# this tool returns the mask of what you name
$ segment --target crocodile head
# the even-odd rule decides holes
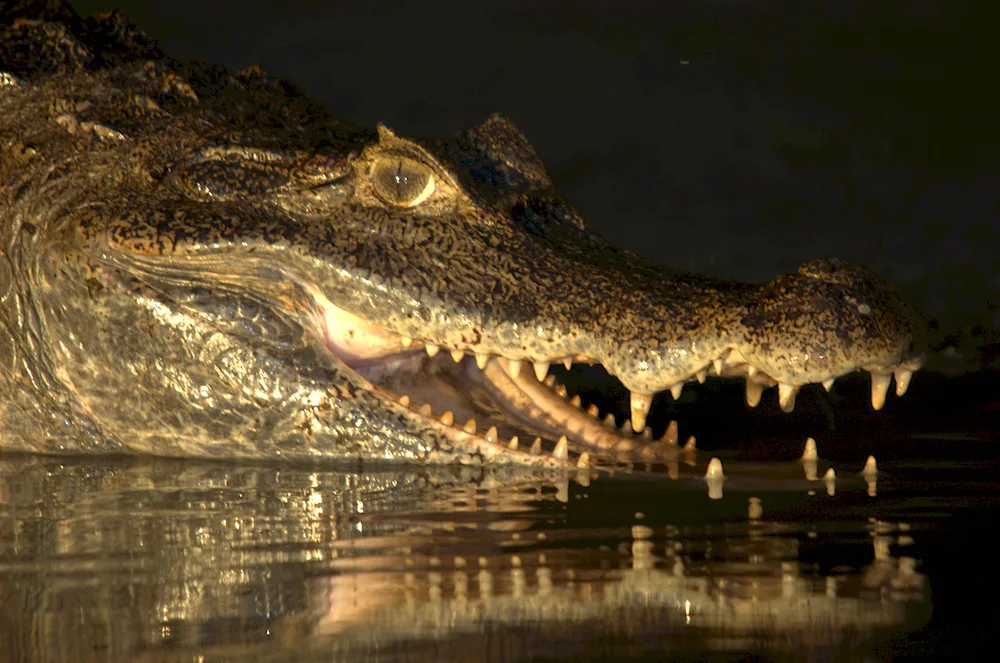
[[[791,410],[799,388],[863,369],[872,373],[872,405],[881,407],[894,373],[900,396],[921,361],[920,320],[890,284],[862,266],[838,260],[815,260],[766,284],[736,283],[680,272],[616,248],[588,230],[577,210],[559,196],[525,136],[499,114],[450,140],[403,138],[382,125],[372,132],[340,122],[292,87],[252,68],[234,75],[210,64],[172,61],[117,14],[81,20],[65,15],[10,22],[3,37],[7,52],[35,49],[8,73],[0,107],[4,157],[0,172],[4,261],[0,274],[0,318],[11,340],[0,347],[0,444],[8,448],[53,452],[120,451],[182,456],[332,458],[587,465],[591,453],[656,455],[670,445],[646,444],[645,421],[653,395],[711,375],[746,379],[748,404],[756,405],[764,388],[777,385],[782,409]],[[553,362],[600,364],[631,392],[631,431],[613,430],[545,383]]]

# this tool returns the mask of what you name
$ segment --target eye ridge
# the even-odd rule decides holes
[[[431,168],[418,160],[402,156],[382,159],[376,163],[372,173],[372,183],[377,195],[389,204],[402,207],[414,207],[425,201],[434,193],[436,186],[434,174]]]

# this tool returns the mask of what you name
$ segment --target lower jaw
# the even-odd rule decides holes
[[[421,352],[392,359],[390,363],[358,369],[359,374],[387,396],[425,417],[454,428],[457,439],[472,432],[490,443],[500,444],[523,453],[561,457],[560,444],[588,453],[577,460],[588,464],[591,452],[608,461],[673,462],[684,451],[693,452],[693,438],[683,450],[677,444],[677,426],[672,423],[660,439],[654,441],[649,427],[635,434],[629,420],[618,429],[612,415],[604,416],[595,405],[583,410],[579,397],[570,397],[564,386],[556,385],[554,375],[539,383],[532,371],[522,371],[514,377],[505,358],[493,358],[481,370],[470,356],[456,363],[446,356],[430,358]]]

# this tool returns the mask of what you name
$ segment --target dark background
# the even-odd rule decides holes
[[[934,368],[952,373],[999,365],[1000,242],[997,231],[1000,190],[1000,97],[995,92],[999,56],[995,35],[1000,5],[939,0],[788,2],[673,0],[669,2],[513,0],[488,3],[452,0],[430,2],[285,0],[281,2],[189,0],[78,0],[72,4],[83,15],[116,7],[130,16],[175,57],[202,57],[237,70],[255,62],[274,75],[293,80],[341,116],[367,126],[380,121],[403,134],[447,137],[499,110],[512,118],[535,144],[558,187],[599,232],[628,249],[679,268],[746,280],[766,280],[808,259],[833,255],[862,261],[897,283],[930,319]]]

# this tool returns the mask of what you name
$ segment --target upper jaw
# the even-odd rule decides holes
[[[860,267],[827,267],[831,273],[817,277],[815,266],[756,288],[741,285],[728,291],[714,283],[718,295],[702,310],[688,313],[685,321],[699,323],[682,336],[669,336],[679,328],[666,320],[668,308],[651,307],[647,337],[660,342],[616,341],[616,336],[640,337],[635,309],[623,319],[608,319],[605,327],[586,333],[570,324],[563,327],[521,326],[521,330],[532,330],[533,343],[511,343],[509,320],[469,335],[467,328],[421,331],[410,326],[402,334],[336,307],[317,291],[313,293],[319,303],[316,325],[329,348],[346,364],[358,370],[422,348],[432,358],[443,352],[482,371],[482,379],[529,426],[567,435],[577,448],[648,453],[645,421],[655,392],[668,389],[676,398],[687,382],[703,382],[709,375],[746,378],[748,405],[757,405],[765,388],[777,385],[779,402],[784,411],[793,409],[796,395],[805,384],[818,383],[829,389],[836,377],[861,369],[872,372],[872,406],[881,408],[894,376],[898,396],[906,392],[912,373],[922,365],[919,320],[887,284]],[[543,382],[552,363],[600,363],[630,390],[629,431],[598,435],[593,425],[594,413],[566,408],[524,382],[526,375]],[[510,446],[492,427],[484,435],[475,424],[456,422],[451,410],[435,416],[429,402],[417,403],[408,395],[389,391],[385,395],[397,404],[400,399],[414,416],[436,417],[437,425],[455,429],[491,446]],[[544,458],[574,464],[566,449],[567,437],[561,437]],[[523,439],[510,453],[525,454]],[[589,463],[589,457],[576,457],[577,463]],[[527,461],[542,454],[526,452]],[[570,400],[565,391],[555,396]],[[513,403],[524,395],[524,405]]]

